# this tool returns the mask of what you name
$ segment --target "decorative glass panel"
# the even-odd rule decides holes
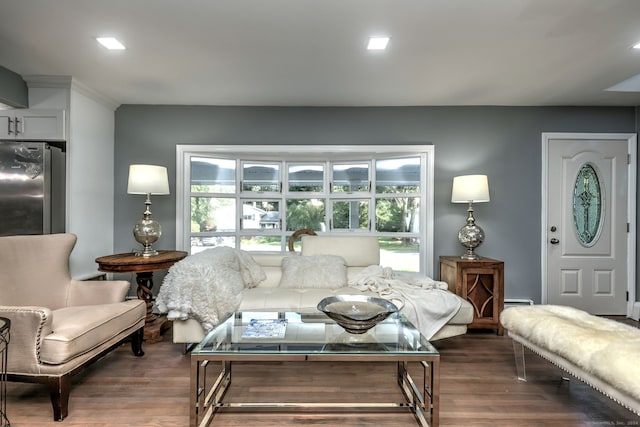
[[[573,203],[573,217],[577,236],[581,243],[586,246],[592,246],[600,228],[602,213],[602,193],[597,173],[592,165],[587,163],[583,165],[579,172],[574,186]]]

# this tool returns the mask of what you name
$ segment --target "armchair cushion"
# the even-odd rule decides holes
[[[80,355],[89,352],[133,325],[146,314],[146,306],[137,299],[124,302],[111,304],[67,307],[53,311],[52,333],[44,337],[40,353],[40,359],[43,363],[54,364],[66,363]]]

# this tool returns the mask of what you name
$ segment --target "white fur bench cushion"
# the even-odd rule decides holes
[[[500,317],[503,325],[510,333],[520,336],[541,348],[558,355],[571,362],[578,367],[640,401],[640,364],[636,361],[640,353],[640,329],[608,319],[591,315],[585,312],[571,307],[550,305],[535,305],[524,307],[512,307],[504,310]]]
[[[282,275],[280,283],[280,288],[300,288],[335,289],[347,286],[347,270],[345,261],[342,257],[333,255],[318,255],[314,256],[293,256],[287,257],[282,260]]]

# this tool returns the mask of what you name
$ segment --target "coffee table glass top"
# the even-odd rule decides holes
[[[306,314],[291,312],[238,312],[233,314],[207,334],[205,338],[193,350],[192,355],[223,354],[337,354],[416,355],[438,355],[437,350],[429,343],[403,314],[396,312],[364,334],[350,334],[321,312]]]

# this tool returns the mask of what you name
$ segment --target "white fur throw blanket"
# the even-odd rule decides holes
[[[227,247],[216,247],[187,257],[172,266],[165,277],[156,299],[157,308],[162,313],[167,313],[167,318],[171,320],[193,318],[200,322],[207,332],[220,322],[227,314],[236,310],[241,302],[243,289],[253,287],[267,278],[260,265],[246,252]]]
[[[459,298],[447,290],[448,286],[445,282],[436,281],[427,277],[400,276],[395,274],[391,268],[373,265],[364,269],[349,281],[349,285],[362,291],[374,291],[380,296],[387,299],[398,299],[404,304],[402,311],[427,340],[432,338],[458,311],[462,304]]]
[[[640,329],[608,319],[595,316],[572,307],[551,305],[535,305],[523,307],[512,307],[504,310],[500,317],[502,324],[509,332],[522,337],[542,348],[561,356],[587,372],[628,394],[640,400],[640,365],[637,360],[640,355]]]

